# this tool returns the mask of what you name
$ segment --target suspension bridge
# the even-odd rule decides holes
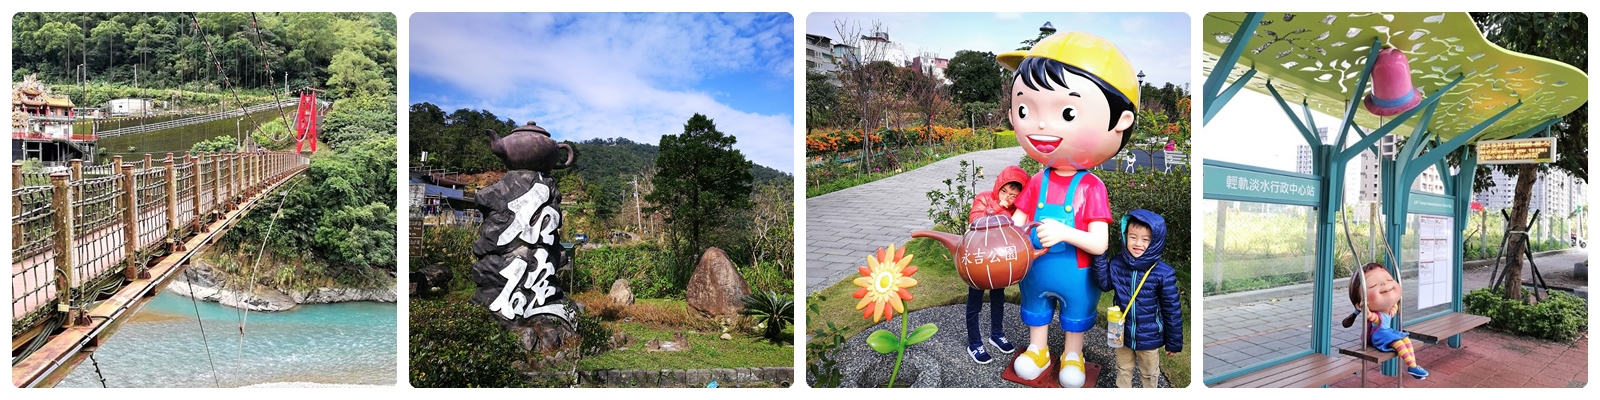
[[[113,335],[129,319],[182,272],[189,262],[282,185],[308,168],[309,157],[291,152],[253,152],[242,153],[166,155],[159,160],[146,153],[141,161],[115,157],[112,164],[88,167],[73,159],[68,168],[54,172],[24,172],[21,162],[12,164],[13,291],[13,384],[18,387],[53,386]]]

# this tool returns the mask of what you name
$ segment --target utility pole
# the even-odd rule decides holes
[[[636,218],[637,230],[641,235],[643,234],[642,223],[642,213],[639,196],[637,176],[636,174],[633,179],[634,192],[633,195],[636,207]]]

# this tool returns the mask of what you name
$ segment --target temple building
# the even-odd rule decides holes
[[[12,106],[12,160],[17,161],[28,159],[38,159],[46,165],[62,165],[73,159],[81,159],[88,163],[93,163],[97,138],[93,133],[75,134],[73,126],[76,115],[73,102],[68,96],[51,93],[48,87],[31,75],[27,75],[21,83],[14,84]]]

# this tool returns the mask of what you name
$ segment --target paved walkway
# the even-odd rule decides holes
[[[1204,377],[1206,378],[1278,358],[1310,348],[1312,291],[1308,284],[1287,287],[1204,298]],[[1459,363],[1486,357],[1491,360],[1501,360],[1498,348],[1530,349],[1556,346],[1577,349],[1579,360],[1586,360],[1586,338],[1575,344],[1560,344],[1496,333],[1479,328],[1464,336],[1465,349],[1450,349],[1445,346],[1425,346],[1419,352],[1427,366],[1426,357],[1448,357],[1452,362]],[[1551,287],[1587,290],[1587,281],[1572,276],[1572,264],[1588,260],[1587,249],[1572,250],[1539,254],[1535,259],[1545,280]],[[1337,325],[1344,314],[1335,312],[1333,348],[1359,347],[1360,333],[1355,327],[1344,328]],[[1488,286],[1492,266],[1480,266],[1465,270],[1463,281],[1467,291]],[[1335,283],[1335,310],[1343,306],[1345,282]],[[1415,286],[1409,284],[1404,303],[1415,304]],[[1446,306],[1436,306],[1416,315],[1430,314],[1443,310]],[[1480,382],[1457,382],[1457,387],[1475,387]],[[1524,281],[1531,281],[1531,268],[1524,268]],[[1575,379],[1586,380],[1586,371]],[[1414,279],[1415,271],[1408,271],[1409,279]],[[1557,374],[1573,375],[1562,369]],[[1540,367],[1566,367],[1546,364]],[[1534,385],[1529,378],[1522,383]]]
[[[902,244],[909,240],[911,231],[932,228],[932,223],[927,214],[929,203],[925,193],[934,190],[945,190],[944,180],[955,178],[960,169],[960,160],[967,160],[983,168],[984,174],[974,193],[989,190],[997,173],[1006,166],[1016,164],[1025,154],[1018,148],[1003,148],[963,154],[890,177],[806,200],[806,251],[807,270],[806,283],[808,292],[820,291],[856,272],[858,266],[865,264],[866,255],[892,243]]]

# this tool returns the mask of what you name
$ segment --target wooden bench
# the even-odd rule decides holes
[[[1420,323],[1407,325],[1404,330],[1410,332],[1411,336],[1430,343],[1437,343],[1490,322],[1490,317],[1461,313],[1450,313]]]
[[[1369,362],[1380,363],[1396,357],[1396,353],[1382,351],[1372,347],[1368,346],[1360,349],[1350,349],[1342,348],[1338,349],[1339,353]]]
[[[1297,388],[1326,386],[1356,374],[1361,368],[1360,363],[1353,359],[1313,353],[1302,357],[1296,358],[1278,365],[1229,379],[1210,386],[1220,388]]]

